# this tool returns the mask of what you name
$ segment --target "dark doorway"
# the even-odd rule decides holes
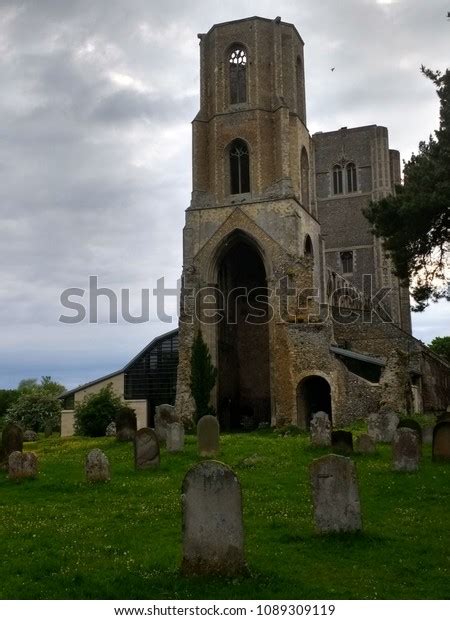
[[[259,252],[252,242],[244,233],[236,232],[226,243],[224,251],[219,261],[218,284],[223,294],[225,304],[224,317],[218,327],[218,408],[221,427],[227,430],[237,430],[257,428],[261,422],[270,422],[270,388],[268,326],[267,284],[265,268]]]
[[[327,413],[332,421],[331,388],[327,380],[317,375],[313,375],[305,378],[298,384],[297,391],[297,409],[298,425],[302,428],[309,429],[311,419],[314,413],[321,411]]]

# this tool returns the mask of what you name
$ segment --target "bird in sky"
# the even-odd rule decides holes
[[[335,67],[332,67],[331,69],[332,73],[335,69]]]

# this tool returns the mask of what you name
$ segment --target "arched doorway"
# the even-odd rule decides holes
[[[218,410],[221,427],[227,430],[236,430],[244,428],[256,428],[260,422],[270,422],[269,336],[266,271],[260,252],[255,243],[244,232],[236,231],[225,242],[218,261],[218,285],[223,295],[225,306],[223,319],[218,326]]]
[[[309,429],[311,419],[314,414],[319,411],[326,412],[332,421],[331,387],[327,380],[320,376],[316,375],[312,375],[303,379],[297,386],[297,421],[300,428]]]

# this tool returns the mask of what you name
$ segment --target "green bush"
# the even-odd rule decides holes
[[[106,428],[110,423],[114,421],[124,408],[123,402],[119,396],[115,394],[112,388],[112,384],[109,384],[96,393],[86,396],[83,401],[75,405],[75,434],[80,435],[94,437],[104,436]]]
[[[204,341],[200,330],[199,329],[194,340],[191,353],[191,376],[190,387],[192,395],[196,405],[196,422],[204,415],[215,415],[215,411],[213,407],[209,405],[210,393],[215,384],[217,375],[217,369],[213,366],[208,348]]]
[[[46,424],[50,422],[53,428],[58,428],[60,424],[61,403],[53,394],[37,387],[20,393],[18,398],[9,408],[4,421],[15,423],[19,425],[25,430],[32,430],[36,432],[43,432]]]

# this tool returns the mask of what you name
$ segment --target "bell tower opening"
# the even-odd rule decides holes
[[[269,312],[267,294],[266,270],[259,251],[251,239],[237,230],[232,236],[227,238],[218,262],[218,285],[223,295],[224,302],[224,317],[218,327],[218,411],[221,427],[226,430],[236,430],[244,428],[256,428],[262,422],[270,423],[269,324],[268,326]]]

